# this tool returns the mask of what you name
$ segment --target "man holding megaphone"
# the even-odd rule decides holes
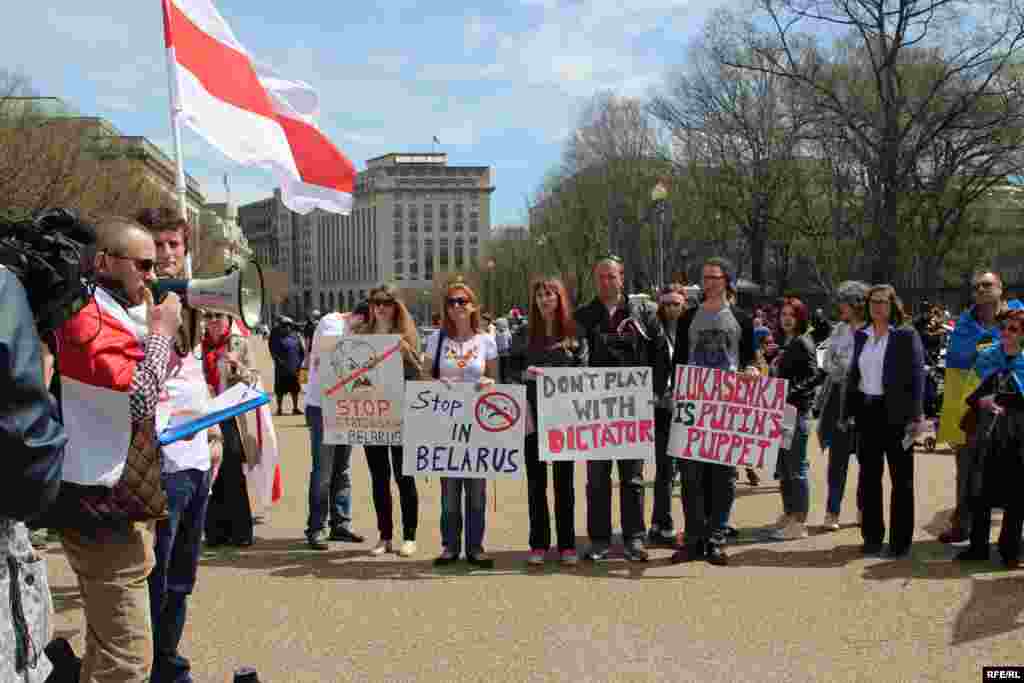
[[[184,626],[187,599],[195,583],[210,493],[212,465],[221,458],[222,434],[217,424],[187,440],[181,440],[164,446],[162,482],[168,497],[168,518],[157,523],[155,537],[155,566],[148,579],[154,643],[153,683],[189,680],[189,662],[177,652]],[[210,394],[203,372],[200,323],[202,314],[191,300],[187,302],[171,356],[166,388],[157,407],[158,422],[202,414]],[[156,272],[159,279],[152,287],[158,300],[169,290],[160,285],[170,282],[186,283],[177,293],[187,300],[187,267],[191,227],[172,210],[150,209],[141,212],[136,219],[151,232],[156,248]]]

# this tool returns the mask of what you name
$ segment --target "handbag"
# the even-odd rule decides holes
[[[153,415],[134,425],[127,458],[121,476],[116,484],[105,493],[99,492],[82,496],[80,502],[84,510],[96,519],[116,521],[150,521],[168,518],[168,500],[162,484],[162,451],[156,438],[155,419]]]
[[[98,527],[118,526],[126,523],[152,521],[166,519],[168,515],[168,500],[162,484],[162,451],[156,438],[155,414],[134,425],[127,456],[120,478],[113,487],[97,485],[82,485],[63,481],[51,515],[47,515],[46,527],[69,527],[85,531]]]

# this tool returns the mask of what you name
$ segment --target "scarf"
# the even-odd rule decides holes
[[[981,352],[976,361],[974,368],[979,377],[983,381],[994,373],[1009,370],[1014,378],[1018,391],[1024,396],[1024,353],[1011,357],[1006,355],[1001,343],[997,343],[996,345]]]
[[[979,352],[978,347],[992,344],[999,345],[999,329],[997,324],[987,328],[975,317],[975,307],[972,307],[961,315],[950,337],[946,360],[947,368],[968,370],[973,366]],[[1024,304],[1015,299],[1008,302],[1008,308],[1013,309],[1024,308]]]

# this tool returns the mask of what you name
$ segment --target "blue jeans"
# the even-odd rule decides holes
[[[789,449],[779,449],[778,465],[784,514],[805,515],[809,512],[810,489],[808,476],[809,466],[807,453],[808,439],[808,420],[806,414],[799,414],[797,420],[794,435]]]
[[[312,464],[309,487],[309,515],[305,534],[310,537],[324,529],[330,516],[330,529],[351,529],[351,445],[323,445],[323,423],[321,407],[306,406],[306,422],[310,429]]]
[[[458,557],[462,548],[462,538],[464,517],[462,499],[465,490],[465,544],[467,555],[474,555],[483,552],[483,540],[486,522],[486,490],[487,480],[477,479],[441,477],[442,506],[442,534],[447,551]]]
[[[154,635],[154,659],[150,682],[155,683],[188,683],[192,681],[189,661],[178,653],[186,617],[187,597],[194,589],[209,498],[211,471],[189,469],[173,473],[163,473],[162,482],[168,498],[168,518],[157,523],[155,529],[155,565],[148,578],[152,626]]]

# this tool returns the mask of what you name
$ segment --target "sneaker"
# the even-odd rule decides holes
[[[624,556],[628,561],[635,562],[647,562],[649,559],[649,555],[641,540],[633,540],[626,545],[624,549]]]
[[[526,564],[533,566],[543,566],[545,559],[545,551],[540,549],[531,549]]]
[[[308,536],[307,537],[307,542],[310,548],[314,550],[325,550],[329,549],[328,538],[328,533],[322,529]]]
[[[415,541],[405,540],[398,549],[397,554],[401,557],[409,557],[415,554],[417,550],[417,546]]]
[[[480,552],[475,554],[467,554],[467,562],[476,567],[483,569],[492,569],[494,566],[494,561],[483,552]]]
[[[434,559],[433,564],[438,567],[450,565],[458,561],[458,556],[446,550],[441,553],[441,555]]]
[[[777,541],[785,541],[796,540],[808,537],[808,532],[805,524],[794,520],[786,526],[776,530],[769,534],[768,538]]]
[[[578,565],[579,559],[576,550],[572,549],[561,550],[560,556],[562,565],[573,566]]]
[[[664,530],[653,527],[648,531],[647,538],[647,545],[654,547],[665,547],[674,548],[676,545],[676,535],[674,531],[668,530]]]
[[[941,533],[938,538],[939,541],[944,544],[951,544],[960,543],[969,540],[969,536],[961,530],[956,528],[951,528]]]
[[[990,559],[989,548],[979,549],[981,548],[968,547],[967,549],[958,553],[954,559],[959,562],[983,561],[987,561]]]
[[[749,486],[755,487],[760,484],[760,478],[757,472],[752,468],[746,468],[746,474]]]
[[[607,545],[599,544],[592,544],[585,556],[587,560],[594,562],[606,560],[609,553],[609,548]]]
[[[362,543],[366,540],[364,537],[349,530],[339,527],[338,527],[331,530],[329,538],[330,540],[354,543]]]
[[[713,543],[709,543],[705,553],[705,558],[708,563],[717,566],[727,566],[729,562],[728,556],[720,545]]]
[[[827,513],[822,526],[825,530],[832,531],[836,531],[840,530],[839,518],[837,514]]]
[[[781,529],[789,525],[790,521],[790,516],[788,513],[784,513],[779,516],[779,518],[772,524],[768,528]]]
[[[368,552],[372,556],[379,556],[392,551],[392,544],[391,540],[386,540],[382,539]]]

